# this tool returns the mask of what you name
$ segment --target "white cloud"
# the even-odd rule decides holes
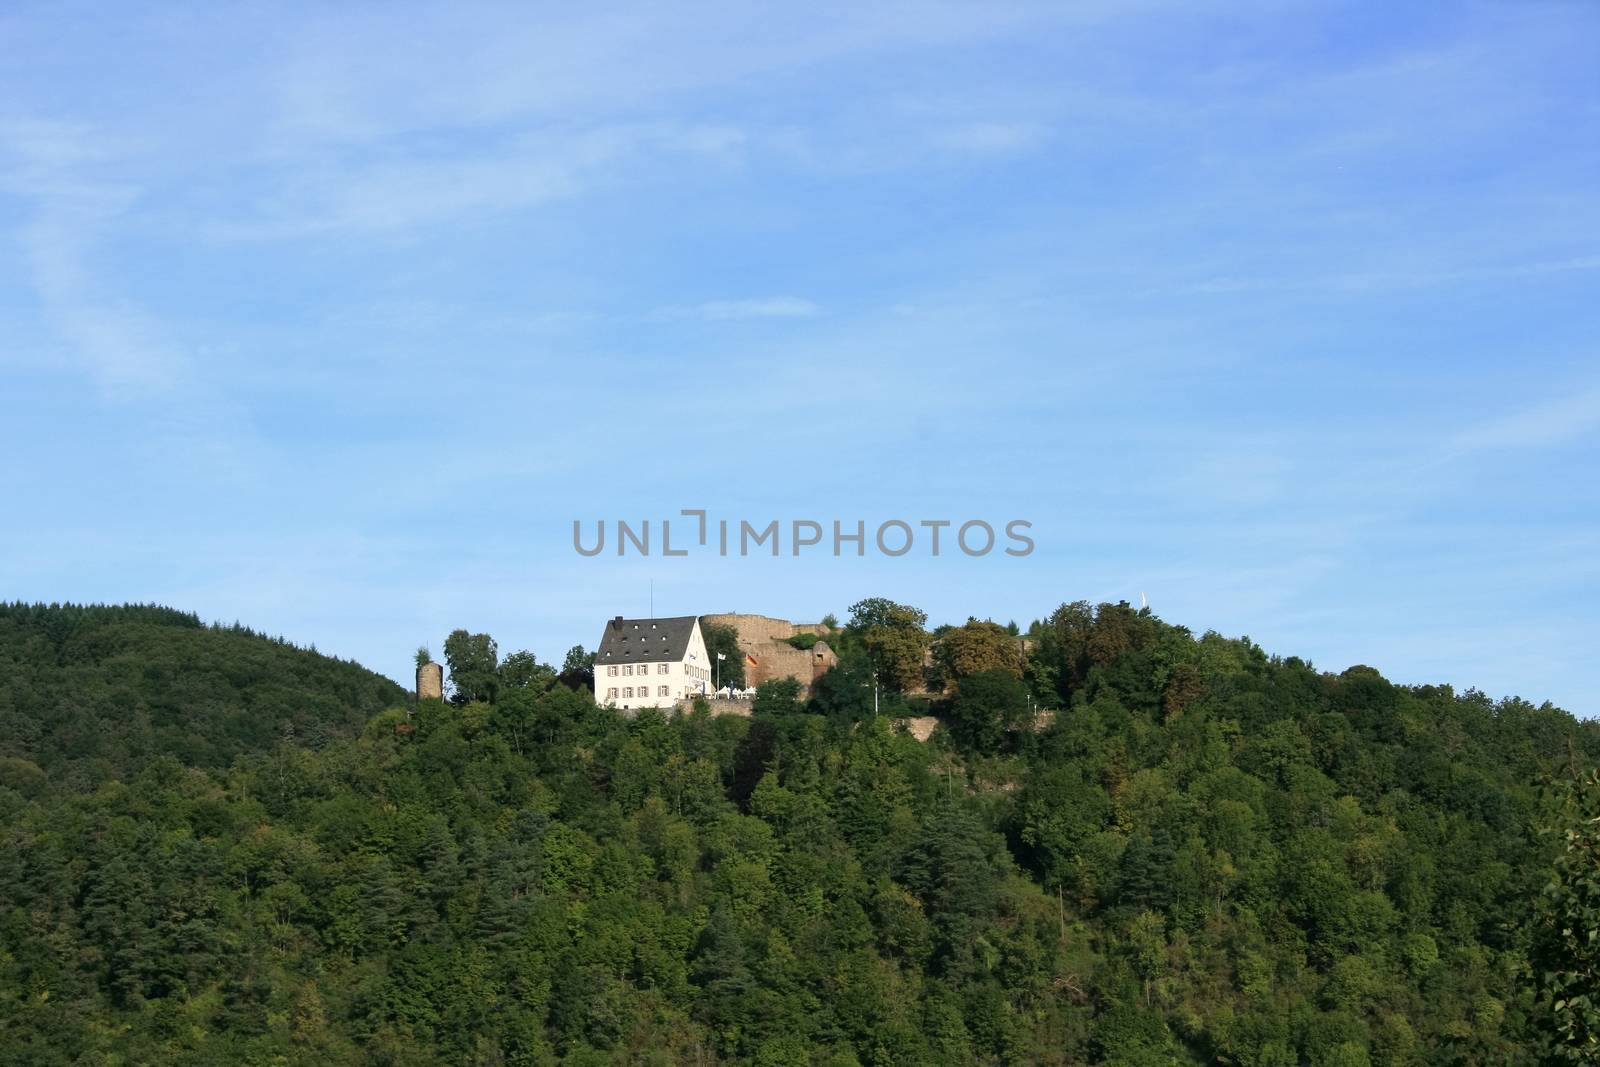
[[[0,130],[0,150],[10,162],[0,186],[17,191],[33,203],[32,217],[18,232],[26,269],[39,301],[40,315],[104,393],[123,394],[166,390],[187,377],[187,358],[167,339],[155,317],[101,281],[92,268],[94,246],[108,226],[137,202],[138,190],[131,185],[103,179],[98,168],[118,155],[92,126],[25,119],[8,121]]]
[[[774,296],[755,299],[709,301],[695,305],[666,307],[657,310],[652,317],[660,319],[691,319],[705,321],[719,321],[744,319],[799,318],[815,317],[821,313],[821,308],[812,301],[792,296]]]
[[[1482,426],[1459,437],[1455,443],[1458,451],[1466,452],[1495,448],[1531,448],[1558,445],[1600,430],[1600,386],[1587,389],[1531,405],[1490,420]]]
[[[935,147],[949,151],[979,155],[996,155],[1014,153],[1035,147],[1045,138],[1046,130],[1042,125],[1028,122],[980,121],[961,124],[937,131],[931,136],[931,142]]]
[[[579,194],[617,180],[630,164],[676,156],[706,158],[719,165],[736,160],[743,135],[739,129],[717,124],[615,123],[575,130],[559,129],[530,132],[453,155],[427,151],[406,143],[335,162],[294,161],[286,168],[268,175],[274,196],[247,207],[242,217],[213,226],[215,236],[236,239],[279,239],[338,232],[374,233],[439,223],[471,215],[513,212]]]
[[[1515,280],[1600,270],[1600,256],[1586,256],[1558,260],[1457,269],[1355,272],[1294,277],[1220,277],[1181,287],[1178,292],[1205,295],[1225,295],[1246,292],[1332,291],[1341,292],[1388,291],[1484,281]]]

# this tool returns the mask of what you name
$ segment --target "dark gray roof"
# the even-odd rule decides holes
[[[648,619],[625,619],[618,617],[607,622],[596,655],[596,664],[637,662],[680,661],[685,658],[697,619],[696,615],[683,617]]]

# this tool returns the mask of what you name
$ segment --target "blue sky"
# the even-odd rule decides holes
[[[464,625],[553,660],[623,612],[693,613],[738,610],[810,619],[875,594],[916,603],[936,621],[1037,618],[1064,600],[1148,599],[1166,620],[1252,640],[1333,671],[1364,662],[1403,682],[1445,682],[1600,713],[1600,341],[1600,8],[1591,3],[1201,3],[609,5],[602,12],[522,6],[8,4],[0,19],[0,381],[4,388],[0,597],[168,603],[290,637],[408,680],[411,649]],[[735,519],[1028,518],[1039,546],[1030,557],[580,559],[571,549],[572,520],[660,518],[690,506]]]

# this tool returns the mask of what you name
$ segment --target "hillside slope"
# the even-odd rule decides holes
[[[1600,814],[1592,775],[1548,791],[1545,777],[1600,765],[1600,725],[1527,702],[1392,685],[1367,667],[1326,674],[1239,640],[1199,636],[1123,605],[1066,605],[1032,628],[1028,674],[967,674],[929,744],[894,729],[857,678],[869,633],[841,633],[838,682],[802,706],[792,686],[762,689],[751,716],[620,717],[548,678],[494,688],[495,702],[382,711],[351,737],[357,709],[393,695],[359,669],[145,608],[75,623],[70,613],[11,622],[12,665],[54,695],[72,743],[35,739],[28,751],[72,776],[117,765],[113,745],[75,751],[101,729],[138,743],[140,770],[87,792],[0,757],[0,1059],[13,1064],[758,1064],[770,1067],[1106,1063],[1124,1067],[1415,1067],[1593,1062],[1582,1046],[1558,1061],[1553,1040],[1577,997],[1551,995],[1554,971],[1569,989],[1592,982],[1599,946],[1561,935],[1591,901],[1593,853],[1578,832]],[[295,727],[297,744],[259,730],[236,693],[250,693]],[[137,705],[148,720],[134,730],[94,719]],[[1059,703],[1050,724],[1034,730],[1034,699]],[[316,724],[333,738],[319,749],[303,744]],[[1564,869],[1567,892],[1542,893]]]
[[[28,760],[56,778],[85,785],[109,778],[129,776],[157,755],[171,755],[187,766],[220,770],[240,755],[263,752],[285,739],[316,747],[355,734],[374,712],[409,701],[407,692],[388,679],[360,667],[242,629],[206,627],[193,615],[161,607],[3,604],[0,613],[0,756]]]

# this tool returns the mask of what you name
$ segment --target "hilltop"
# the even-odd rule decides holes
[[[237,626],[206,626],[193,614],[154,605],[52,605],[0,603],[0,756],[28,760],[57,779],[85,784],[132,775],[152,759],[166,754],[191,767],[219,771],[239,756],[264,752],[284,741],[318,748],[333,740],[355,736],[373,713],[409,701],[408,693],[392,681],[362,667]]]

